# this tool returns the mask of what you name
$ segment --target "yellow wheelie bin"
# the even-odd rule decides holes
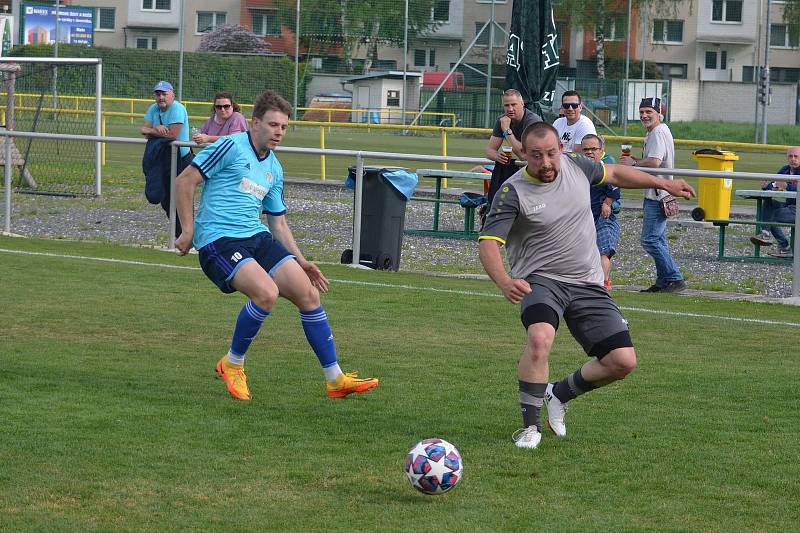
[[[701,221],[705,219],[712,220],[724,220],[729,218],[732,186],[732,179],[709,178],[699,177],[697,196],[699,206],[692,210],[691,215],[694,220]],[[724,171],[733,172],[734,162],[740,158],[736,153],[728,151],[722,151],[711,149],[696,150],[692,155],[697,163],[698,170]]]

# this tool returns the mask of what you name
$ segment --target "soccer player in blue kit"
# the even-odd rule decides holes
[[[342,398],[353,393],[363,393],[377,386],[378,379],[361,379],[354,373],[343,373],[339,366],[333,337],[326,313],[320,302],[320,292],[327,292],[330,283],[317,266],[304,258],[286,221],[286,206],[283,199],[283,170],[272,149],[280,144],[287,129],[291,106],[286,100],[271,91],[266,91],[255,100],[250,131],[223,137],[197,155],[190,166],[179,175],[176,182],[176,203],[183,230],[175,245],[179,255],[185,255],[193,246],[198,250],[200,263],[205,274],[224,293],[240,292],[249,298],[238,314],[229,351],[217,363],[215,368],[231,395],[241,401],[251,398],[244,367],[247,350],[280,296],[289,300],[298,308],[304,332],[322,367],[327,383],[327,393],[330,398]],[[202,182],[203,187],[196,219],[193,198],[195,189]],[[259,219],[263,210],[267,216],[267,227]]]

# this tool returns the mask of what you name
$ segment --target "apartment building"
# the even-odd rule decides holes
[[[684,5],[677,16],[644,21],[648,28],[649,39],[644,47],[638,47],[639,55],[658,64],[664,77],[705,81],[753,81],[764,61],[764,48],[767,40],[766,25],[767,0],[700,0],[695,2],[693,11]],[[791,37],[790,27],[783,19],[784,2],[773,0],[770,16],[769,36],[771,74],[773,81],[800,82],[800,51],[797,40]]]
[[[180,0],[71,0],[61,4],[94,8],[94,45],[99,46],[117,48],[137,48],[175,50],[181,48],[179,39],[181,6]],[[219,26],[240,23],[241,7],[242,2],[238,0],[184,0],[183,13],[184,49],[188,51],[196,51],[204,34]],[[13,0],[11,9],[15,17],[15,35],[19,35],[18,27],[21,4],[38,2],[23,2],[19,0]]]

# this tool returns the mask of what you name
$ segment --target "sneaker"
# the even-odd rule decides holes
[[[378,386],[379,380],[375,378],[358,378],[356,372],[341,374],[336,380],[327,382],[327,394],[329,398],[343,398],[353,393],[360,394],[368,391]]]
[[[684,291],[687,287],[685,281],[681,280],[668,282],[666,286],[661,289],[661,292],[672,293],[679,293]]]
[[[770,252],[767,254],[773,257],[786,258],[793,258],[793,253],[791,248],[787,247],[788,248],[780,248],[774,252]]]
[[[769,246],[773,244],[773,240],[771,234],[767,231],[762,230],[759,234],[754,236],[750,237],[750,240],[753,244],[761,246]]]
[[[526,428],[519,429],[512,434],[512,439],[518,448],[531,449],[537,448],[541,440],[542,435],[538,428],[534,425]]]
[[[229,392],[234,398],[245,401],[250,400],[250,394],[245,373],[243,367],[236,366],[229,363],[227,359],[227,354],[216,363],[215,370],[221,379],[224,381]]]
[[[645,289],[640,290],[640,292],[649,293],[661,292],[662,288],[655,284],[654,284],[649,287]]]
[[[555,435],[559,437],[566,437],[565,414],[567,409],[567,405],[559,400],[553,393],[554,383],[548,383],[545,393],[545,402],[547,406],[548,416],[548,425]]]

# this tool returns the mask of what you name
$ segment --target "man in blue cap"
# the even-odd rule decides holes
[[[158,81],[153,88],[155,103],[150,106],[144,116],[144,123],[140,131],[148,140],[142,163],[147,182],[146,189],[146,196],[151,203],[160,203],[169,217],[170,189],[170,155],[169,144],[175,140],[189,142],[190,136],[188,114],[185,107],[175,99],[173,87],[168,81]],[[179,147],[178,174],[191,162],[191,150],[187,147]],[[181,234],[180,226],[176,230],[176,236]]]

